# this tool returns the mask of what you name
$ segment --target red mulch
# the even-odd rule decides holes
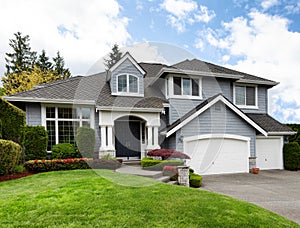
[[[0,176],[0,182],[11,180],[12,180],[24,177],[35,174],[37,173],[35,172],[24,171],[23,173],[19,173],[6,175]]]

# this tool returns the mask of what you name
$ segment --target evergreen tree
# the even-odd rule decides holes
[[[59,52],[57,52],[57,56],[54,58],[53,59],[54,63],[53,68],[55,74],[59,76],[60,76],[61,79],[69,78],[71,74],[70,73],[69,69],[68,68],[64,68],[64,64],[65,64],[63,57],[61,57]]]
[[[28,35],[22,36],[21,32],[14,33],[15,39],[10,39],[9,42],[9,46],[12,47],[13,51],[12,53],[6,53],[6,59],[5,57],[6,65],[6,75],[9,76],[9,74],[14,73],[18,73],[24,71],[32,70],[36,60],[36,52],[31,51],[31,48],[29,43],[30,39]]]
[[[52,68],[52,63],[49,61],[49,57],[46,56],[46,54],[45,50],[42,50],[42,52],[39,56],[37,61],[36,64],[40,69],[44,71],[51,70]]]
[[[109,70],[114,64],[120,60],[122,56],[122,52],[119,49],[118,45],[116,44],[115,43],[112,49],[112,52],[109,53],[109,59],[104,59],[104,65],[106,66],[106,70]]]

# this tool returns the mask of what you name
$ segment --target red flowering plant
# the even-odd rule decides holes
[[[152,150],[148,152],[147,151],[147,156],[154,157],[161,157],[162,159],[163,160],[176,158],[181,159],[189,159],[191,158],[187,155],[181,152],[175,150],[169,149],[154,149],[156,150]]]
[[[178,178],[178,171],[176,166],[164,166],[162,171],[164,176],[169,176],[171,180],[177,180]]]

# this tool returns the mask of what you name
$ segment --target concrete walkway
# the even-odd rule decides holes
[[[300,171],[296,172],[277,170],[270,171],[260,171],[259,175],[251,174],[235,174],[213,175],[203,176],[203,189],[219,193],[243,200],[265,208],[281,215],[300,224]]]

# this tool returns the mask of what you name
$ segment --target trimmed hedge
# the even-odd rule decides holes
[[[300,147],[298,143],[296,142],[290,142],[292,143],[285,144],[283,148],[284,167],[285,169],[294,171],[298,169],[300,161]]]
[[[44,127],[42,126],[25,126],[24,131],[24,137],[23,144],[25,148],[25,160],[44,159],[46,158],[47,152],[48,138],[48,134]]]
[[[15,172],[15,168],[20,164],[22,157],[22,149],[20,145],[12,141],[8,140],[1,140],[0,138],[0,175],[10,174]]]
[[[83,158],[84,157],[88,157],[93,158],[94,156],[95,137],[95,133],[94,129],[88,127],[82,126],[84,127],[80,127],[77,129],[76,138],[75,136],[77,146]]]
[[[81,156],[81,155],[78,150],[77,150],[73,144],[67,143],[61,143],[57,144],[52,147],[51,158],[52,159],[59,159],[76,158],[80,158]]]
[[[1,130],[2,139],[11,140],[20,144],[22,142],[23,134],[23,129],[25,125],[26,120],[26,116],[24,112],[20,109],[14,106],[0,97],[0,119],[2,123],[2,132]]]
[[[190,187],[197,187],[195,188],[201,187],[202,183],[202,176],[195,174],[190,172],[189,177],[189,181]]]
[[[179,166],[184,164],[185,163],[181,160],[152,160],[148,158],[143,158],[141,162],[141,166],[145,169],[151,170],[160,171],[165,167],[163,166]]]

